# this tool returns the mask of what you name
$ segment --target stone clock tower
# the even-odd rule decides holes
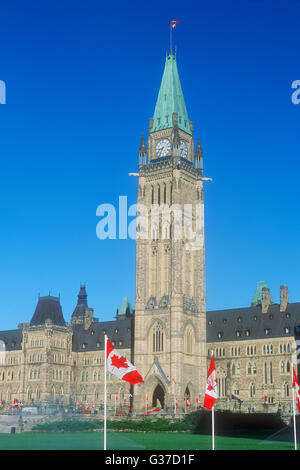
[[[205,269],[202,153],[199,141],[194,152],[193,126],[188,117],[177,68],[176,57],[171,54],[166,57],[166,62],[154,115],[149,124],[148,149],[143,135],[139,151],[139,172],[137,238],[136,245],[136,283],[134,361],[137,368],[143,375],[145,383],[134,386],[134,410],[144,410],[148,401],[149,407],[159,406],[172,411],[176,398],[181,409],[184,405],[185,397],[193,404],[200,393],[202,401],[207,371],[205,288]]]

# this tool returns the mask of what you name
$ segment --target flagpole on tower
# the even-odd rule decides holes
[[[106,450],[106,445],[107,447],[106,440],[106,426],[107,402],[107,356],[107,336],[105,333],[104,337],[105,345],[104,364],[105,364],[104,371],[104,450]]]
[[[177,20],[172,20],[170,23],[170,53],[171,57],[173,55],[172,44],[172,32],[173,28],[180,22]]]

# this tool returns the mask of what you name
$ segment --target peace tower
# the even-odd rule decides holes
[[[134,406],[135,410],[144,409],[146,401],[152,406],[160,405],[168,409],[172,409],[176,398],[182,403],[185,397],[194,403],[199,394],[203,394],[207,370],[205,289],[205,276],[203,172],[202,152],[199,140],[194,152],[193,124],[189,120],[179,77],[175,55],[171,53],[167,57],[153,118],[149,122],[148,147],[142,135],[139,151],[138,222],[137,227],[136,256],[136,287],[135,310],[134,355],[135,365],[144,377],[145,383],[134,387]]]

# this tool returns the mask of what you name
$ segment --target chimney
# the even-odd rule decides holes
[[[266,287],[263,287],[262,290],[262,313],[265,314],[268,312],[269,307],[271,303],[271,300],[270,289]]]
[[[289,301],[288,291],[288,287],[283,285],[281,286],[280,287],[280,312],[285,312],[287,308]]]

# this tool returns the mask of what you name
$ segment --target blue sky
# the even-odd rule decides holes
[[[299,53],[299,21],[300,5],[298,0],[190,1],[141,2],[57,1],[12,1],[1,4],[0,57],[0,77],[7,85],[7,105],[0,105],[0,208],[1,212],[0,251],[1,329],[15,328],[18,322],[30,321],[39,295],[60,294],[65,317],[68,322],[75,305],[80,283],[86,282],[90,305],[101,320],[111,319],[125,294],[134,302],[135,270],[135,244],[133,240],[101,241],[96,237],[96,207],[102,203],[117,204],[119,195],[127,195],[129,205],[136,201],[137,179],[128,177],[128,172],[137,171],[140,134],[148,130],[148,120],[153,114],[169,42],[169,20],[180,20],[174,32],[178,66],[189,117],[193,121],[195,138],[200,137],[203,149],[205,175],[214,178],[205,188],[207,310],[249,305],[258,280],[266,280],[275,301],[279,301],[279,286],[285,282],[289,287],[291,301],[300,301],[299,195],[300,145],[300,105],[291,104],[292,82],[300,78]]]

